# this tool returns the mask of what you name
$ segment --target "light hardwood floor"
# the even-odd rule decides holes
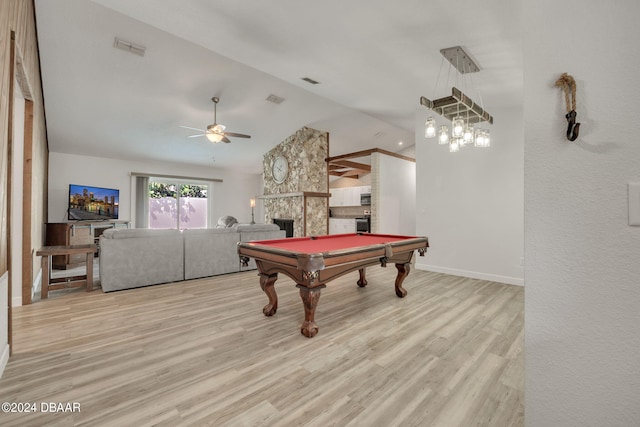
[[[282,275],[276,283],[280,306],[276,315],[267,319],[261,312],[268,299],[260,289],[256,271],[104,294],[99,289],[88,294],[82,289],[52,292],[48,300],[14,309],[14,352],[0,381],[0,402],[45,402],[80,402],[80,413],[0,414],[0,426],[145,426],[332,426],[524,426],[523,319],[524,288],[413,269],[403,284],[409,295],[403,299],[394,296],[395,268],[367,268],[368,287],[357,287],[357,271],[329,283],[321,295],[316,314],[320,334],[309,340],[298,332],[305,312],[294,282]]]

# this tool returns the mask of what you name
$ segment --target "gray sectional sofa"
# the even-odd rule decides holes
[[[100,236],[99,265],[99,272],[102,289],[106,292],[230,273],[256,268],[253,259],[247,267],[242,267],[237,252],[237,243],[241,241],[276,239],[285,237],[285,233],[275,224],[235,224],[229,228],[178,230],[126,229],[108,229]]]

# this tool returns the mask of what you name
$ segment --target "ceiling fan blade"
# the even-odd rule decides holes
[[[221,141],[226,143],[230,143],[231,141],[225,136],[223,136]]]
[[[246,138],[251,138],[251,136],[249,135],[237,133],[229,132],[224,132],[224,135],[233,137]]]
[[[179,127],[191,130],[193,130],[201,132],[203,132],[204,134],[205,130],[197,128],[190,127],[186,126],[179,126]]]
[[[195,135],[191,135],[187,137],[189,138],[193,138],[198,137],[205,136],[205,134],[197,134]]]

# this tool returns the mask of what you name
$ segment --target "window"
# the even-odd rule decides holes
[[[189,177],[170,175],[149,175],[145,173],[131,172],[132,208],[132,213],[135,228],[161,228],[168,229],[206,228],[215,221],[211,218],[213,207],[214,184],[224,182],[216,178]]]
[[[208,208],[208,199],[209,185],[205,183],[172,182],[150,178],[148,186],[148,227],[154,229],[182,229],[207,228]]]

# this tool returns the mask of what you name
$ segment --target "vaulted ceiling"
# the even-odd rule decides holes
[[[370,0],[308,2],[297,0],[183,0],[55,0],[36,0],[36,14],[50,151],[122,159],[171,161],[261,172],[262,155],[303,125],[330,132],[330,153],[331,157],[375,147],[396,152],[413,144],[420,95],[434,97],[436,88],[445,96],[450,89],[445,86],[447,69],[438,50],[461,44],[473,55],[482,70],[473,77],[474,88],[481,94],[485,109],[522,105],[521,2],[506,0],[483,2],[468,0],[401,0],[397,2]],[[213,96],[218,96],[217,121],[227,126],[227,131],[250,134],[252,139],[231,138],[231,144],[212,144],[204,137],[188,138],[195,133],[180,126],[202,129],[213,122]],[[115,37],[146,49],[143,57],[114,47]],[[278,104],[266,100],[271,94],[285,99]],[[320,82],[314,85],[303,80],[304,76]]]

